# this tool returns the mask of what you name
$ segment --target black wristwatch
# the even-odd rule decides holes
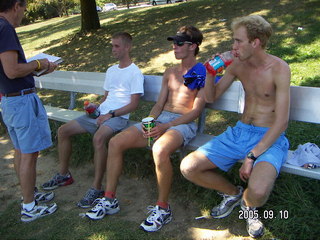
[[[257,157],[255,157],[253,152],[250,151],[247,155],[247,158],[252,159],[254,161],[256,161]]]
[[[107,113],[111,114],[112,118],[116,117],[115,116],[115,110],[111,110]]]

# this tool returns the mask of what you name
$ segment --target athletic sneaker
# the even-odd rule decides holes
[[[36,203],[32,210],[28,211],[24,209],[21,210],[21,221],[24,222],[30,222],[42,217],[49,215],[53,213],[57,210],[57,205],[56,203],[52,203],[48,205],[42,204],[44,205],[39,205],[36,201]]]
[[[54,192],[39,192],[37,187],[35,187],[34,195],[34,199],[39,203],[45,203],[51,201],[54,197],[55,196]]]
[[[95,220],[99,220],[103,218],[106,215],[111,215],[116,213],[120,211],[120,209],[118,201],[115,197],[115,199],[111,199],[103,197],[104,198],[100,198],[96,199],[94,203],[92,203],[96,205],[95,206],[85,214],[88,218]]]
[[[60,186],[64,186],[72,184],[74,180],[73,179],[71,175],[71,173],[69,173],[66,175],[62,175],[59,173],[58,173],[52,177],[53,178],[43,184],[42,187],[45,190],[51,190],[55,189]]]
[[[162,226],[168,223],[172,220],[172,212],[169,206],[168,209],[161,208],[161,207],[157,205],[155,206],[148,206],[148,208],[147,208],[151,213],[147,218],[147,219],[142,222],[140,226],[141,229],[148,232],[154,232],[159,230],[163,227]]]
[[[262,222],[257,218],[256,214],[248,214],[248,216],[256,216],[253,218],[247,218],[246,220],[247,224],[246,226],[248,234],[253,238],[257,238],[262,236],[264,233],[264,226]],[[254,207],[249,207],[245,206],[245,204],[243,200],[241,202],[241,209],[244,211],[256,211],[256,208]]]
[[[85,195],[77,204],[78,207],[85,208],[93,207],[94,205],[93,206],[94,201],[98,198],[102,198],[104,195],[104,191],[95,189],[96,188],[91,187],[86,193]]]
[[[37,187],[35,187],[34,192],[34,200],[35,200],[39,203],[45,203],[51,201],[54,197],[55,196],[54,192],[39,192]],[[23,202],[23,197],[21,197],[21,201]]]
[[[232,211],[236,206],[240,205],[240,203],[242,196],[243,192],[243,188],[240,186],[238,186],[238,188],[240,192],[238,195],[229,195],[221,193],[217,193],[223,197],[223,199],[220,204],[216,206],[212,209],[210,215],[214,218],[218,218],[216,219],[227,217]]]

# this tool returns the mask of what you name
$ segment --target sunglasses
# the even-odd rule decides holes
[[[193,43],[189,41],[173,41],[173,44],[179,46],[180,47],[184,45],[184,44],[188,44],[192,45]]]

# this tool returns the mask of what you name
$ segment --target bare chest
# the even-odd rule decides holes
[[[180,98],[194,98],[196,95],[198,91],[196,90],[191,90],[183,84],[183,80],[171,79],[168,84],[169,91],[169,95],[174,96]]]
[[[240,81],[241,81],[247,96],[249,96],[263,100],[273,99],[275,96],[276,91],[274,78],[273,78],[271,69],[267,69],[261,70],[257,69],[259,70],[244,71],[243,70],[239,76]]]

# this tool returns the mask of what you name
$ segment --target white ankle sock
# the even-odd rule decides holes
[[[33,201],[33,202],[25,204],[24,202],[23,205],[23,209],[27,210],[28,211],[32,210],[35,205],[35,201]]]

